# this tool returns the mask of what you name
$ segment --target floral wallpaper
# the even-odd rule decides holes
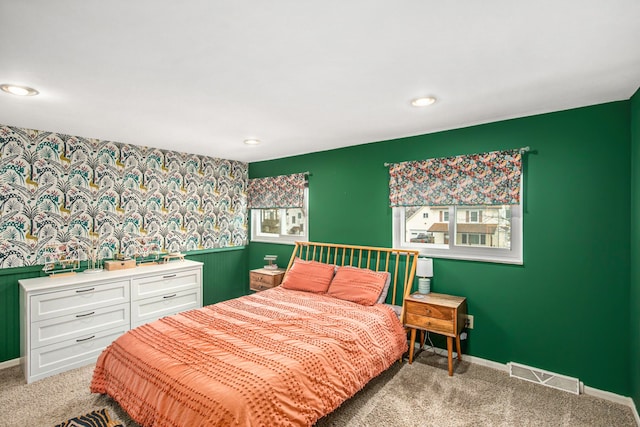
[[[248,174],[246,163],[114,142],[0,125],[0,268],[42,264],[44,252],[52,245],[76,242],[82,247],[96,247],[100,258],[107,259],[118,253],[129,255],[137,254],[139,241],[152,242],[165,251],[172,252],[243,245],[247,243],[247,201],[246,190]]]

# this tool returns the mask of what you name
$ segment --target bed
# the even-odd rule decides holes
[[[403,297],[413,284],[418,252],[408,250],[308,242],[296,242],[282,285],[272,289],[167,317],[131,330],[112,343],[98,358],[90,391],[110,395],[135,421],[144,426],[260,426],[311,425],[350,398],[368,382],[401,358],[407,347],[406,333],[400,321]]]

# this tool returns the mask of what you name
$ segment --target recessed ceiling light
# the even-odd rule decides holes
[[[244,143],[248,145],[257,145],[261,143],[261,141],[256,139],[248,139],[244,140]]]
[[[436,102],[436,98],[432,96],[427,96],[429,97],[422,97],[414,99],[411,101],[411,105],[415,106],[416,107],[423,107],[431,105]]]
[[[9,84],[0,84],[0,89],[5,92],[15,95],[22,96],[33,96],[38,94],[39,92],[34,89],[29,87]]]

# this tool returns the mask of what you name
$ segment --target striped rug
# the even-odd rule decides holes
[[[112,417],[106,408],[103,408],[81,416],[70,419],[55,426],[56,427],[124,427],[124,424],[119,419]]]

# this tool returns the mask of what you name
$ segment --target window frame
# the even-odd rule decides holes
[[[253,242],[267,243],[284,244],[293,244],[297,241],[308,241],[309,231],[309,208],[308,187],[304,187],[304,205],[301,209],[305,212],[304,219],[304,233],[300,235],[290,235],[282,234],[283,227],[286,227],[286,209],[295,209],[297,208],[280,208],[250,209],[250,222],[251,232],[250,241]],[[279,210],[281,233],[277,235],[273,233],[259,233],[260,216],[262,210],[272,210],[277,209]]]
[[[406,221],[405,212],[405,207],[392,207],[393,246],[397,248],[412,249],[419,250],[421,255],[434,258],[440,258],[523,265],[523,240],[522,199],[519,205],[511,205],[511,249],[471,246],[455,245],[455,238],[449,238],[448,244],[438,245],[404,241]],[[455,220],[457,215],[456,206],[449,206],[447,211],[449,219],[448,224],[449,235],[456,230]]]

